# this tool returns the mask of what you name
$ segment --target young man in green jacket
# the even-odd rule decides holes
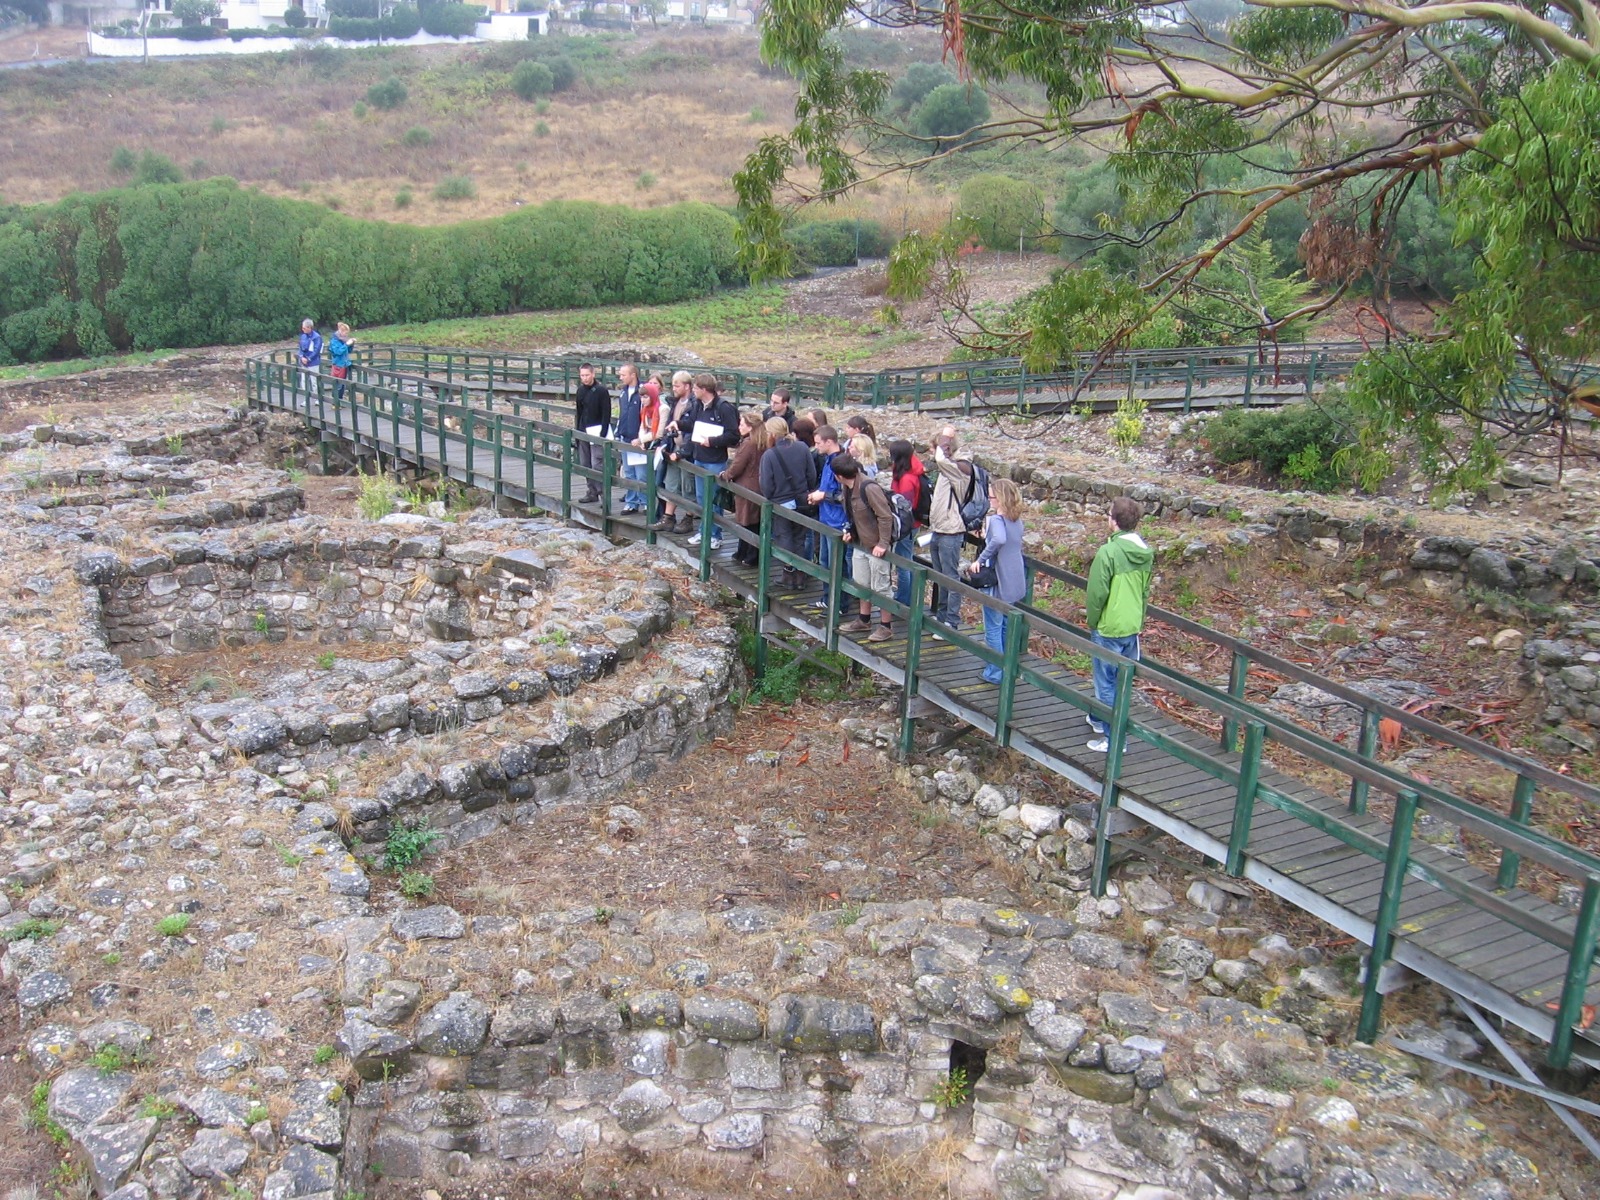
[[[1153,565],[1153,551],[1135,531],[1142,516],[1142,507],[1129,497],[1114,497],[1106,517],[1110,536],[1096,554],[1089,572],[1086,594],[1087,622],[1093,642],[1125,657],[1140,659],[1139,637],[1144,621]],[[1116,664],[1098,657],[1093,659],[1093,680],[1096,697],[1103,705],[1113,705],[1116,695]],[[1107,724],[1091,716],[1088,720],[1099,736],[1088,742],[1088,749],[1095,752],[1108,751]]]

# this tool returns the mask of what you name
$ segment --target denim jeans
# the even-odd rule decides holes
[[[1096,657],[1092,661],[1094,690],[1097,700],[1108,706],[1114,705],[1116,697],[1117,663]],[[1136,660],[1140,658],[1139,634],[1118,638],[1109,638],[1094,630],[1090,635],[1093,642],[1123,656]],[[1103,735],[1109,732],[1107,725],[1096,717],[1092,722],[1096,731]]]
[[[626,489],[623,499],[623,506],[641,508],[645,506],[647,498],[643,487],[635,487]],[[624,465],[623,474],[626,479],[642,485],[646,480],[647,463],[642,463],[636,466],[630,465]]]
[[[899,604],[908,606],[911,601],[911,572],[909,568],[896,566],[896,583],[894,597]],[[909,533],[892,547],[894,554],[906,559],[911,559],[914,549],[914,538]]]
[[[851,581],[852,557],[852,546],[818,533],[820,558],[819,564],[825,573],[831,567],[831,555],[836,552],[842,553],[841,574],[841,581]],[[825,608],[831,598],[828,584],[824,581],[822,598]],[[846,594],[842,594],[837,598],[837,602],[842,608],[851,598]]]
[[[1000,654],[1004,654],[1006,634],[1009,616],[998,609],[984,606],[982,610],[985,642],[989,649]],[[981,677],[986,682],[999,684],[1002,680],[1001,667],[987,663]],[[990,595],[995,594],[991,588]]]
[[[935,532],[932,536],[931,555],[934,571],[960,580],[961,551],[965,540],[965,534],[943,534]],[[960,627],[961,597],[951,589],[946,588],[941,591],[940,603],[932,610],[935,619],[950,627]]]

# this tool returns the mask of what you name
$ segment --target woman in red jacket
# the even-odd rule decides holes
[[[913,523],[913,530],[893,546],[893,553],[909,560],[914,552],[914,532],[921,527],[927,507],[921,503],[922,490],[925,485],[925,469],[919,458],[914,454],[911,442],[897,438],[887,445],[891,460],[892,491],[905,497],[914,515],[919,515]],[[911,574],[909,568],[897,567],[895,598],[902,605],[910,604]]]

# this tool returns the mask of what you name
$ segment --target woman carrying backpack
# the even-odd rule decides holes
[[[893,551],[896,556],[909,560],[914,555],[914,532],[926,524],[931,503],[932,484],[921,461],[915,454],[911,442],[896,438],[887,444],[891,462],[892,492],[905,498],[913,517],[912,526],[894,546]],[[900,605],[908,605],[911,601],[911,573],[909,568],[897,565],[895,598]]]
[[[1017,604],[1027,593],[1027,584],[1023,552],[1022,500],[1018,485],[1007,479],[990,479],[988,498],[990,510],[984,528],[984,546],[974,561],[965,569],[974,586],[981,587],[1006,604]],[[1009,617],[999,610],[985,605],[983,610],[985,644],[998,654],[1004,652]],[[985,682],[998,685],[1003,679],[999,665],[987,664],[981,675]]]

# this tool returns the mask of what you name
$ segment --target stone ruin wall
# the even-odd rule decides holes
[[[550,573],[542,558],[532,551],[470,543],[447,543],[439,534],[379,535],[358,539],[277,537],[247,546],[197,543],[173,551],[114,560],[98,558],[92,578],[104,590],[101,611],[108,644],[126,660],[292,640],[331,645],[349,641],[448,642],[511,636],[524,631],[541,610]]]

